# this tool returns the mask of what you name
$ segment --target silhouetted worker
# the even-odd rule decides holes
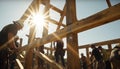
[[[88,69],[88,68],[87,65],[88,67],[88,62],[86,56],[83,55],[85,54],[81,53],[81,59],[82,69]]]
[[[113,69],[120,69],[120,45],[116,45],[111,52],[110,58],[111,64],[112,62]]]
[[[13,21],[13,24],[10,24],[6,26],[1,30],[0,35],[0,69],[9,69],[7,68],[8,66],[8,61],[7,63],[8,57],[9,50],[14,51],[18,50],[17,49],[15,43],[14,38],[17,34],[18,31],[23,28],[23,23],[19,23],[22,21]]]
[[[38,69],[42,69],[44,66],[44,60],[42,60],[42,59],[38,57]],[[41,45],[38,49],[40,50],[38,51],[44,54],[44,45]]]
[[[90,57],[89,55],[90,59],[90,64],[87,66],[90,66],[90,69],[96,69],[96,63],[95,58],[96,57],[92,56],[92,52],[89,52]]]
[[[63,48],[64,44],[62,40],[58,40],[56,41],[55,50],[55,59],[58,64],[61,57],[61,60],[62,64],[65,68],[65,63],[64,58],[65,50]]]
[[[100,50],[103,57],[103,59],[105,63],[105,69],[111,69],[111,64],[109,58],[110,60],[110,54],[108,54],[108,51],[100,46],[97,48]]]
[[[103,61],[103,58],[98,48],[96,48],[94,44],[91,45],[92,51],[91,57],[94,56],[97,62],[97,69],[105,69],[105,65]]]

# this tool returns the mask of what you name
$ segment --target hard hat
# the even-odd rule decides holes
[[[15,21],[13,21],[13,23],[21,27],[22,29],[24,25],[23,26],[23,21],[19,20]]]

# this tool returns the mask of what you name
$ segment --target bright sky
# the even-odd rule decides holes
[[[120,38],[120,20],[117,20],[117,21],[98,27],[82,32],[78,34],[78,39],[79,45],[82,45],[96,42],[108,40],[113,39]],[[24,12],[28,7],[32,1],[33,0],[0,0],[0,30],[6,25],[10,23],[12,23],[12,21],[17,20],[22,16]],[[78,20],[85,18],[93,14],[103,10],[107,8],[108,8],[106,1],[107,0],[76,0],[77,17]],[[52,5],[59,7],[57,8],[63,9],[65,2],[65,0],[51,0],[51,4],[54,4]],[[22,31],[20,31],[18,35],[22,38],[25,38],[23,39],[27,40],[27,37],[25,36],[28,31],[28,29],[29,29],[27,25],[26,24]],[[61,16],[59,14],[54,12],[53,10],[50,14],[50,16],[56,20],[59,20],[59,16]],[[51,23],[49,29],[49,33],[54,32],[56,28],[57,27],[52,24]],[[120,3],[120,0],[110,0],[113,6],[114,5]],[[27,44],[26,40],[25,42],[24,40],[24,44]],[[53,14],[54,13],[56,14]]]

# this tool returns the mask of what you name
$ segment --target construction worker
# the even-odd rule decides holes
[[[109,56],[110,58],[110,53],[109,55],[107,49],[102,48],[102,46],[99,46],[98,48],[100,51],[103,57],[103,59],[105,63],[105,69],[111,69],[111,64],[109,58],[110,60]]]
[[[13,52],[11,51],[17,51],[17,47],[16,47],[14,39],[17,34],[18,31],[23,28],[23,22],[22,24],[20,20],[17,21],[13,21],[13,24],[6,25],[0,32],[0,69],[8,69],[8,54],[11,52],[9,51]]]
[[[81,55],[81,59],[80,57],[82,69],[88,69],[88,63],[87,58],[82,52]]]
[[[120,69],[120,45],[116,45],[111,52],[110,58],[111,64],[112,62],[113,69]]]
[[[58,40],[56,41],[55,50],[55,59],[58,64],[60,59],[61,59],[62,64],[65,68],[64,54],[65,56],[65,50],[63,49],[64,45],[63,41],[62,40]]]
[[[92,51],[91,57],[94,56],[96,61],[97,61],[97,69],[105,69],[105,65],[103,61],[103,57],[100,52],[98,48],[96,48],[94,44],[91,45]]]

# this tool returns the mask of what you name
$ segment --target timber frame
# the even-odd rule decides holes
[[[78,50],[84,48],[86,49],[86,53],[89,60],[89,43],[88,45],[78,46],[77,33],[79,33],[83,31],[106,24],[116,20],[119,20],[120,18],[120,3],[116,5],[112,6],[109,0],[106,0],[107,3],[109,8],[108,8],[88,17],[81,20],[77,20],[76,15],[76,6],[75,0],[66,0],[66,2],[64,6],[63,10],[61,10],[58,8],[50,4],[50,0],[33,0],[33,2],[31,4],[20,19],[18,19],[24,22],[32,13],[30,11],[31,7],[35,11],[37,12],[39,9],[39,5],[41,5],[41,4],[45,6],[45,12],[48,12],[47,15],[49,15],[49,11],[51,9],[57,12],[61,15],[61,17],[59,21],[57,21],[51,18],[46,18],[48,22],[46,22],[47,27],[49,22],[54,24],[58,25],[58,26],[55,32],[51,34],[48,34],[48,29],[43,28],[45,29],[44,30],[42,38],[39,38],[35,40],[33,36],[36,34],[32,33],[28,34],[30,35],[28,45],[23,46],[20,51],[21,52],[25,50],[26,51],[25,62],[24,69],[33,69],[32,66],[32,59],[33,53],[34,53],[38,56],[47,62],[52,66],[53,66],[53,69],[63,69],[63,67],[55,62],[50,62],[53,61],[44,55],[44,54],[36,52],[35,50],[35,52],[32,50],[35,48],[50,42],[55,41],[59,38],[58,37],[61,39],[65,37],[67,38],[67,48],[66,50],[68,54],[67,55],[67,69],[80,69],[79,54]],[[120,39],[114,39],[116,40],[107,41],[103,42],[95,43],[97,46],[100,45],[108,45],[108,47],[110,50],[112,49],[111,44],[120,43]],[[66,25],[62,23],[64,18],[65,15],[66,17]],[[50,50],[52,51],[55,49],[45,47],[44,49]],[[32,32],[34,31],[34,27],[32,27],[30,31]],[[61,26],[65,28],[60,29]],[[70,58],[74,56],[74,58]],[[57,36],[57,37],[55,36],[56,34]],[[73,5],[70,4],[72,3]],[[73,42],[74,40],[74,44]]]

